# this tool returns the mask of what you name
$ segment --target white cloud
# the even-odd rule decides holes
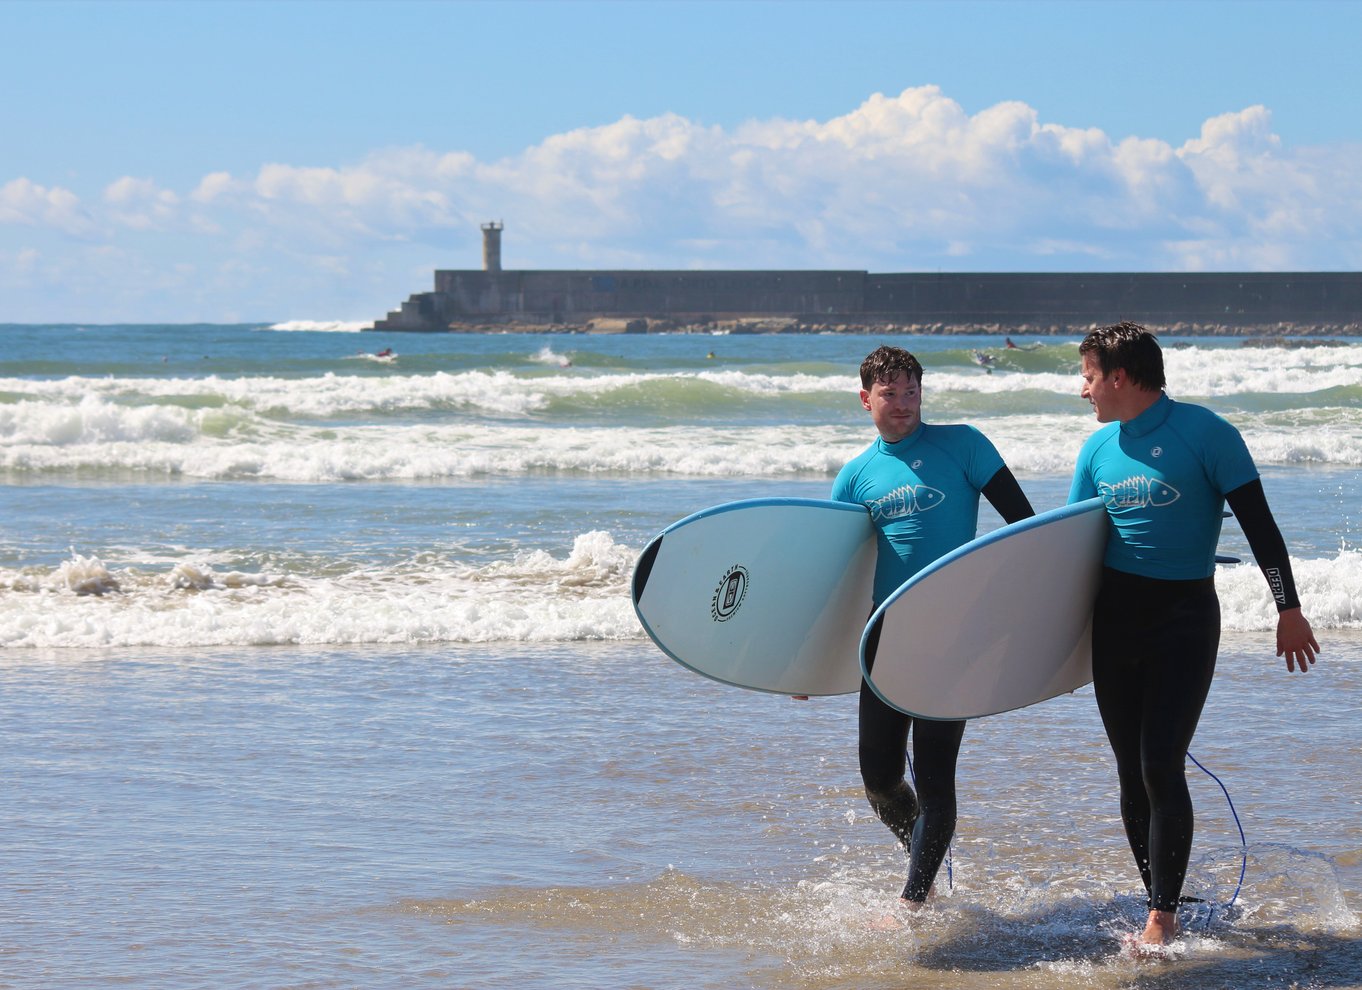
[[[204,177],[190,195],[191,200],[202,203],[210,203],[229,196],[246,188],[245,184],[240,183],[227,172],[214,172]]]
[[[59,187],[45,187],[20,176],[0,187],[0,223],[50,228],[77,237],[87,237],[96,234],[97,225],[73,192]]]
[[[125,205],[155,202],[173,205],[178,199],[173,192],[161,190],[151,180],[124,176],[107,186],[104,193],[105,201],[114,204]]]
[[[22,291],[34,288],[38,284],[42,257],[41,252],[31,247],[21,247],[14,251],[0,251],[0,284],[7,292]]]
[[[1219,268],[1284,269],[1299,268],[1303,257],[1318,258],[1317,268],[1355,268],[1362,264],[1362,181],[1354,164],[1359,149],[1343,147],[1292,150],[1283,147],[1279,137],[1271,131],[1271,115],[1265,107],[1255,106],[1239,112],[1220,115],[1205,122],[1199,138],[1187,141],[1176,153],[1194,176],[1202,201],[1196,240],[1174,246],[1174,253],[1189,268]]]
[[[239,293],[265,281],[339,292],[429,262],[432,267],[478,267],[480,221],[505,220],[504,258],[508,267],[850,267],[880,271],[936,269],[1301,269],[1362,267],[1362,178],[1354,166],[1358,148],[1288,148],[1273,131],[1270,111],[1258,105],[1214,117],[1182,145],[1043,121],[1035,109],[1013,100],[970,114],[933,85],[873,97],[830,120],[757,119],[731,129],[703,125],[675,114],[621,120],[550,136],[521,154],[494,161],[419,147],[383,148],[354,163],[310,166],[273,162],[246,176],[214,171],[182,195],[149,178],[118,177],[87,208],[72,191],[17,178],[0,188],[0,222],[105,243],[118,239],[129,275],[137,257],[165,256],[160,269],[191,260],[199,271],[222,273],[201,290]],[[406,285],[373,306],[377,314],[424,285]]]
[[[161,229],[176,220],[179,197],[172,191],[159,188],[152,180],[125,176],[108,185],[104,191],[104,200],[108,207],[109,217],[114,223],[136,230]]]
[[[427,228],[446,226],[454,220],[446,190],[451,184],[437,160],[432,169],[412,175],[389,175],[388,163],[379,156],[352,168],[298,167],[274,163],[262,167],[252,186],[251,208],[271,224],[304,229],[323,239],[327,245],[342,245],[349,239],[400,239]]]

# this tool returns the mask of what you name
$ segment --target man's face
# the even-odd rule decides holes
[[[875,381],[869,390],[859,390],[863,406],[870,412],[872,420],[880,435],[886,442],[896,443],[914,432],[920,423],[921,397],[921,383],[919,378],[910,378],[905,372],[898,372],[892,380],[887,382]]]
[[[1119,420],[1116,391],[1113,385],[1113,378],[1121,376],[1119,368],[1110,376],[1104,375],[1099,360],[1093,352],[1082,355],[1082,375],[1083,383],[1080,395],[1091,403],[1098,422],[1110,422]]]

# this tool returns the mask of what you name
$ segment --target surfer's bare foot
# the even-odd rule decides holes
[[[1169,944],[1178,934],[1175,912],[1151,911],[1144,931],[1138,934],[1131,932],[1122,938],[1123,951],[1136,958],[1165,958]]]
[[[913,901],[900,897],[896,901],[892,912],[882,916],[870,925],[873,931],[890,931],[903,927],[902,915],[918,913],[925,907],[925,903]]]
[[[1140,939],[1145,945],[1166,945],[1176,937],[1178,930],[1177,921],[1175,912],[1151,910],[1148,918],[1146,927]]]
[[[903,923],[899,918],[896,913],[891,912],[883,915],[869,923],[869,928],[873,931],[893,931],[903,927]]]

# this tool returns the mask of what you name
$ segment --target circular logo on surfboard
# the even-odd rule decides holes
[[[711,613],[715,621],[723,622],[732,617],[742,605],[749,583],[749,572],[740,565],[735,564],[725,572],[712,598]]]

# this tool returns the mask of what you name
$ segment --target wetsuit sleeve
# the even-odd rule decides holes
[[[1229,492],[1226,498],[1246,537],[1258,565],[1267,579],[1279,612],[1298,607],[1300,603],[1296,589],[1285,542],[1271,512],[1260,480],[1256,479]]]
[[[981,491],[987,500],[1007,523],[1012,523],[1035,515],[1034,510],[1009,468],[1003,465],[993,476]]]

